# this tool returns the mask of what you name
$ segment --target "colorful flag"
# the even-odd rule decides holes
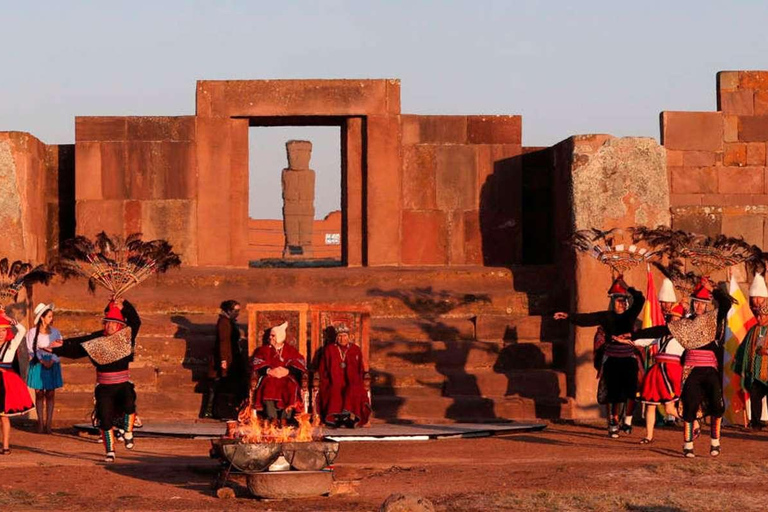
[[[643,329],[653,327],[664,325],[666,324],[664,316],[656,291],[653,276],[649,265],[647,268],[647,279],[646,300],[641,315]],[[653,344],[646,349],[644,355],[646,371],[653,363],[653,358],[658,350],[658,345]]]
[[[723,395],[726,407],[725,418],[726,423],[739,425],[743,424],[743,415],[746,405],[747,396],[741,388],[741,378],[732,370],[732,363],[737,350],[750,328],[754,326],[757,322],[749,306],[749,302],[736,281],[735,277],[731,275],[729,286],[729,293],[736,302],[731,308],[727,317],[724,351],[723,374]]]

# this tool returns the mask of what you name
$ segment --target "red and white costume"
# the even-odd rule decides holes
[[[14,326],[8,317],[0,310],[0,329],[4,329],[5,335],[0,341],[0,416],[14,416],[24,414],[34,408],[27,386],[13,368],[13,362],[18,348],[26,333],[26,329],[20,324],[15,324],[16,334],[13,333]]]

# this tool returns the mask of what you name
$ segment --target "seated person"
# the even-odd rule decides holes
[[[338,426],[342,425],[351,428],[368,424],[371,410],[371,404],[365,384],[365,378],[367,374],[360,347],[350,341],[349,330],[345,325],[341,325],[336,328],[336,338],[334,343],[327,345],[324,349],[320,360],[318,372],[320,376],[320,402],[321,416],[327,425]]]
[[[289,344],[285,343],[288,323],[286,322],[270,329],[269,342],[255,350],[251,362],[251,372],[252,407],[270,420],[291,420],[295,410],[303,407],[300,391],[300,383],[307,370],[305,360],[298,350]]]

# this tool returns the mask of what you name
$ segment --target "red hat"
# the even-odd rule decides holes
[[[5,329],[5,339],[1,341],[6,342],[12,340],[14,336],[12,329],[12,325],[11,321],[4,313],[0,313],[0,329]]]
[[[681,303],[678,303],[674,305],[670,311],[669,315],[671,316],[675,316],[681,318],[685,316],[685,309]]]
[[[110,301],[105,310],[105,317],[103,318],[103,322],[113,322],[118,323],[122,325],[127,325],[124,317],[114,301]]]
[[[623,279],[623,275],[619,275],[614,281],[609,290],[608,293],[609,296],[619,295],[620,296],[629,296],[628,286]]]
[[[704,285],[709,282],[706,278],[702,277],[700,281],[692,292],[691,297],[694,300],[709,302],[712,301],[713,297],[712,292]]]

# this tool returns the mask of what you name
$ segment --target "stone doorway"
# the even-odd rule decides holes
[[[286,267],[297,268],[345,266],[349,264],[347,236],[349,195],[347,189],[350,159],[360,159],[358,154],[348,154],[349,145],[346,140],[348,118],[249,118],[249,171],[247,259],[250,267]],[[362,170],[362,160],[353,166]]]

